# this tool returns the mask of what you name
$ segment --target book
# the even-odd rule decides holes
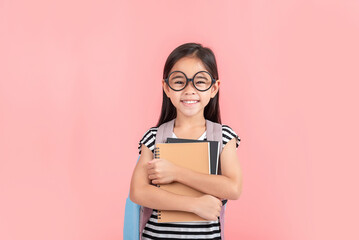
[[[187,143],[157,143],[155,147],[155,158],[163,158],[179,166],[184,167],[197,172],[205,174],[210,174],[210,151],[209,142],[191,142]],[[158,222],[177,222],[200,221],[208,221],[195,214],[190,212],[167,210],[158,210]],[[205,195],[204,193],[178,182],[173,182],[169,184],[161,184],[157,186],[166,191],[181,195],[196,197],[199,197]]]
[[[210,144],[210,174],[217,174],[215,175],[221,174],[220,167],[220,162],[219,149],[220,145],[218,141],[198,140],[193,139],[173,138],[167,138],[166,142],[171,143],[198,142],[209,142]],[[222,201],[222,205],[224,205],[226,204],[228,200],[227,199],[223,199]]]
[[[202,142],[209,142],[210,144],[210,153],[209,151],[210,157],[210,174],[214,174],[218,175],[219,161],[219,148],[220,146],[218,141],[198,140],[191,139],[175,138],[167,138],[166,142],[169,143],[175,143]]]

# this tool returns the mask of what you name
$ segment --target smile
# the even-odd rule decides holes
[[[192,106],[199,102],[198,100],[190,101],[185,101],[181,100],[182,103],[186,106]]]

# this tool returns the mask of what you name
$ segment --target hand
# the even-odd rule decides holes
[[[152,159],[152,160],[148,162],[147,168],[148,178],[153,181],[150,181],[154,184],[167,184],[172,182],[176,180],[176,173],[178,169],[178,166],[165,159]]]
[[[206,195],[196,198],[195,197],[193,212],[194,213],[203,218],[210,221],[215,221],[220,215],[222,204],[221,200],[211,195]]]

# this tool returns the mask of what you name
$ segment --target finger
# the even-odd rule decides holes
[[[147,167],[147,169],[151,169],[155,167],[156,166],[152,163],[148,162]]]
[[[158,159],[153,159],[149,161],[148,160],[148,165],[153,165],[157,160]]]
[[[156,176],[152,174],[148,176],[150,180],[151,179],[156,179]]]

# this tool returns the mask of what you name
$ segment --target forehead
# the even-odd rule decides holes
[[[195,57],[184,57],[180,59],[179,59],[172,68],[170,72],[177,71],[181,71],[185,73],[187,75],[191,76],[198,72],[199,71],[207,71],[207,70],[202,62],[199,58]]]

